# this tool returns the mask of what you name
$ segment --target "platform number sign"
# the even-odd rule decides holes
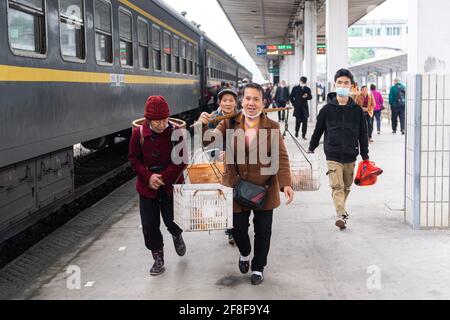
[[[267,55],[267,46],[265,45],[257,45],[256,50],[256,55],[258,56],[262,56]]]

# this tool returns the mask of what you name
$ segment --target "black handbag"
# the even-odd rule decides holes
[[[237,183],[233,189],[233,197],[236,202],[245,207],[250,209],[255,210],[259,209],[263,207],[267,198],[268,192],[268,185],[262,186],[258,185],[246,180],[242,179],[239,172],[238,168],[235,161],[234,165],[236,173],[239,179]],[[231,128],[234,129],[235,124],[233,119],[231,119]],[[272,176],[269,181],[270,183]]]
[[[253,183],[249,181],[245,180],[240,177],[238,169],[236,163],[235,166],[236,172],[239,178],[239,180],[233,189],[233,197],[238,203],[247,208],[252,209],[259,209],[263,207],[267,198],[268,192],[268,185],[262,186]]]

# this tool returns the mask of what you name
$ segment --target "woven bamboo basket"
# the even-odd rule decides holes
[[[221,178],[223,174],[224,170],[224,162],[215,162],[213,163],[203,163],[193,164],[189,167],[187,175],[191,184],[202,184],[217,183],[221,183]]]

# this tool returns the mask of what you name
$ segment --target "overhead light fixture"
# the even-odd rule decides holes
[[[254,38],[257,39],[274,39],[285,38],[285,35],[255,35]]]

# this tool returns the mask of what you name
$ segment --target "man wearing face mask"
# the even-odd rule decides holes
[[[354,82],[353,76],[349,70],[345,69],[339,69],[335,76],[335,82],[336,92],[328,94],[328,103],[320,110],[317,120],[316,126],[310,143],[309,152],[313,153],[315,149],[319,146],[319,142],[323,133],[325,133],[324,149],[326,156],[328,169],[327,173],[332,191],[332,196],[337,215],[335,225],[342,230],[346,228],[349,215],[346,209],[346,203],[354,177],[355,160],[360,153],[364,161],[369,159],[367,122],[363,110],[354,101],[350,96],[351,92],[351,87]]]
[[[282,80],[280,85],[277,89],[276,91],[274,100],[275,100],[277,107],[281,108],[285,108],[287,104],[288,102],[289,104],[289,90],[284,80]],[[278,111],[278,122],[285,121],[285,110],[281,110],[283,111]]]
[[[307,140],[306,138],[308,121],[309,115],[309,110],[308,101],[312,99],[311,89],[307,85],[307,77],[301,77],[300,81],[300,85],[293,88],[290,96],[290,100],[294,108],[294,115],[296,118],[295,135],[298,139],[298,134],[302,124],[302,136],[303,140]]]

